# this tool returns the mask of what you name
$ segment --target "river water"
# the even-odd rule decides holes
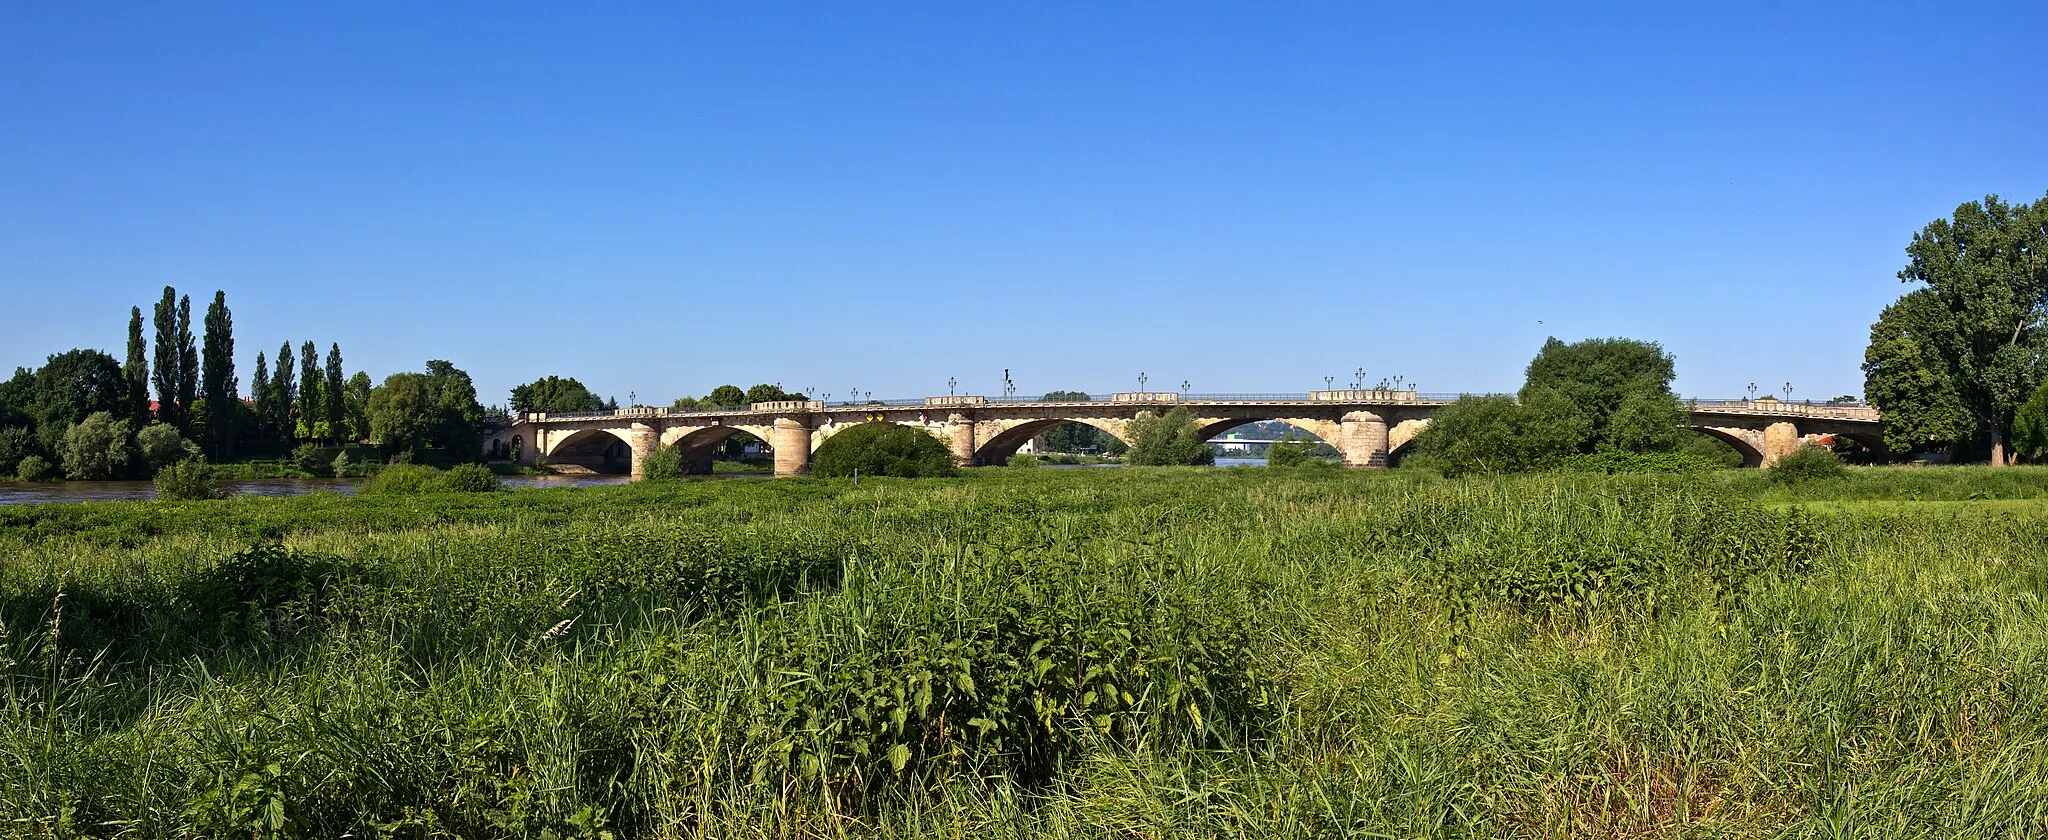
[[[150,481],[67,481],[34,483],[0,483],[0,506],[57,502],[152,500],[156,497],[153,485]],[[359,479],[281,479],[253,479],[221,482],[220,487],[231,495],[292,496],[320,492],[352,494]],[[588,486],[628,483],[629,477],[617,475],[550,475],[546,476],[507,476],[500,479],[506,489]],[[1216,465],[1220,467],[1265,466],[1265,460],[1256,458],[1217,458]],[[1091,465],[1113,467],[1121,464]]]

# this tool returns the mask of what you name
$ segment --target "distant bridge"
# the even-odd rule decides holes
[[[919,428],[946,442],[961,466],[1001,464],[1036,435],[1067,422],[1093,426],[1129,444],[1128,424],[1143,413],[1160,414],[1179,406],[1191,410],[1204,441],[1244,423],[1280,420],[1309,433],[1338,450],[1347,467],[1384,468],[1429,424],[1432,413],[1458,396],[1394,390],[1331,390],[1277,394],[1192,394],[1172,392],[1125,392],[1069,401],[958,396],[832,404],[816,400],[765,402],[742,407],[681,409],[639,407],[600,412],[527,414],[489,436],[489,441],[517,449],[524,464],[543,456],[550,464],[640,475],[645,457],[661,447],[674,447],[681,453],[686,473],[709,473],[714,451],[730,437],[744,432],[765,441],[773,451],[775,476],[807,473],[812,453],[835,433],[865,422],[887,422]],[[1794,403],[1767,399],[1689,401],[1691,427],[1731,444],[1751,467],[1769,464],[1806,442],[1828,435],[1850,438],[1878,452],[1883,450],[1880,414],[1868,405]]]

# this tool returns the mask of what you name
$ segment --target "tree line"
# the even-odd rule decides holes
[[[338,342],[330,342],[323,363],[316,341],[303,341],[295,357],[291,341],[283,342],[274,359],[258,353],[248,398],[243,398],[236,369],[234,323],[224,290],[216,292],[195,335],[190,298],[168,285],[152,309],[147,336],[142,308],[131,306],[124,361],[97,349],[75,349],[48,356],[39,368],[20,367],[0,388],[0,475],[33,480],[61,476],[84,480],[145,477],[181,461],[229,462],[250,451],[272,451],[292,443],[309,449],[375,441],[394,457],[429,448],[445,449],[459,459],[474,458],[484,413],[466,374],[444,361],[429,362],[427,373],[394,374],[374,388],[366,372],[344,378],[344,361]]]

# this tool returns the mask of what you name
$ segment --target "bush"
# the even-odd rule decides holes
[[[1767,469],[1773,481],[1784,483],[1796,483],[1813,480],[1837,477],[1845,473],[1845,467],[1837,456],[1827,448],[1815,446],[1803,446],[1785,455]]]
[[[62,458],[65,473],[74,479],[91,480],[111,479],[127,473],[134,457],[130,439],[130,428],[127,420],[117,420],[108,411],[95,412],[65,431]]]
[[[1269,467],[1295,467],[1323,463],[1312,455],[1316,442],[1297,438],[1290,434],[1278,442],[1268,447],[1266,462]]]
[[[158,470],[153,480],[158,499],[164,501],[195,501],[221,498],[223,495],[212,480],[208,467],[197,460],[181,460],[169,464]]]
[[[332,475],[337,478],[348,477],[353,464],[345,451],[337,454],[330,464]]]
[[[500,489],[500,478],[485,465],[473,463],[464,463],[456,466],[440,474],[434,488],[442,491],[453,492],[490,492]]]
[[[1527,470],[1550,458],[1572,454],[1587,435],[1590,421],[1547,389],[1532,389],[1521,403],[1504,395],[1464,396],[1437,411],[1430,424],[1414,440],[1418,466],[1426,464],[1452,477],[1475,473],[1507,473]]]
[[[1040,455],[1021,453],[1012,455],[1006,460],[1005,465],[1010,467],[1033,468],[1041,466],[1046,462]]]
[[[43,481],[51,477],[52,471],[51,465],[39,455],[32,454],[23,457],[19,460],[15,474],[19,480],[27,482]]]
[[[830,477],[861,475],[905,477],[942,477],[958,474],[951,451],[946,445],[930,434],[913,427],[877,422],[861,424],[837,433],[820,446],[813,459],[813,474]]]
[[[1126,461],[1133,465],[1158,466],[1166,465],[1187,466],[1209,465],[1214,463],[1214,451],[1200,434],[1191,413],[1184,407],[1177,407],[1163,416],[1142,414],[1128,425],[1132,442]]]
[[[176,428],[162,422],[152,422],[135,434],[136,448],[152,473],[176,463],[201,457],[201,452],[198,445],[180,435]]]
[[[665,446],[658,448],[644,459],[642,467],[642,480],[659,482],[680,480],[683,476],[683,465],[680,452],[673,447]]]
[[[299,444],[292,450],[291,459],[294,465],[299,469],[311,475],[320,475],[331,466],[331,461],[325,457],[322,449],[311,442]]]
[[[428,493],[436,489],[439,472],[428,466],[408,464],[390,464],[358,486],[357,493],[362,494],[385,495]]]

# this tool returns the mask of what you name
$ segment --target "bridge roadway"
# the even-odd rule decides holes
[[[919,428],[946,442],[961,466],[1002,464],[1025,442],[1056,425],[1081,422],[1129,443],[1128,424],[1142,413],[1160,414],[1182,405],[1192,411],[1204,440],[1246,422],[1281,420],[1316,436],[1341,452],[1345,466],[1383,468],[1429,424],[1431,415],[1456,395],[1384,390],[1335,390],[1285,394],[1186,394],[1173,392],[1115,393],[1084,401],[1054,402],[963,396],[831,404],[813,400],[759,403],[744,407],[679,410],[644,406],[603,412],[525,414],[486,439],[515,449],[522,463],[533,464],[537,456],[555,467],[641,474],[645,457],[660,447],[677,447],[688,473],[709,473],[714,450],[741,431],[767,442],[774,454],[774,475],[791,476],[807,472],[812,453],[835,433],[864,422],[887,422]],[[1764,400],[1696,400],[1689,402],[1692,427],[1732,444],[1750,466],[1767,465],[1802,444],[1828,435],[1843,436],[1882,452],[1881,422],[1877,410],[1860,404],[1831,405]]]

